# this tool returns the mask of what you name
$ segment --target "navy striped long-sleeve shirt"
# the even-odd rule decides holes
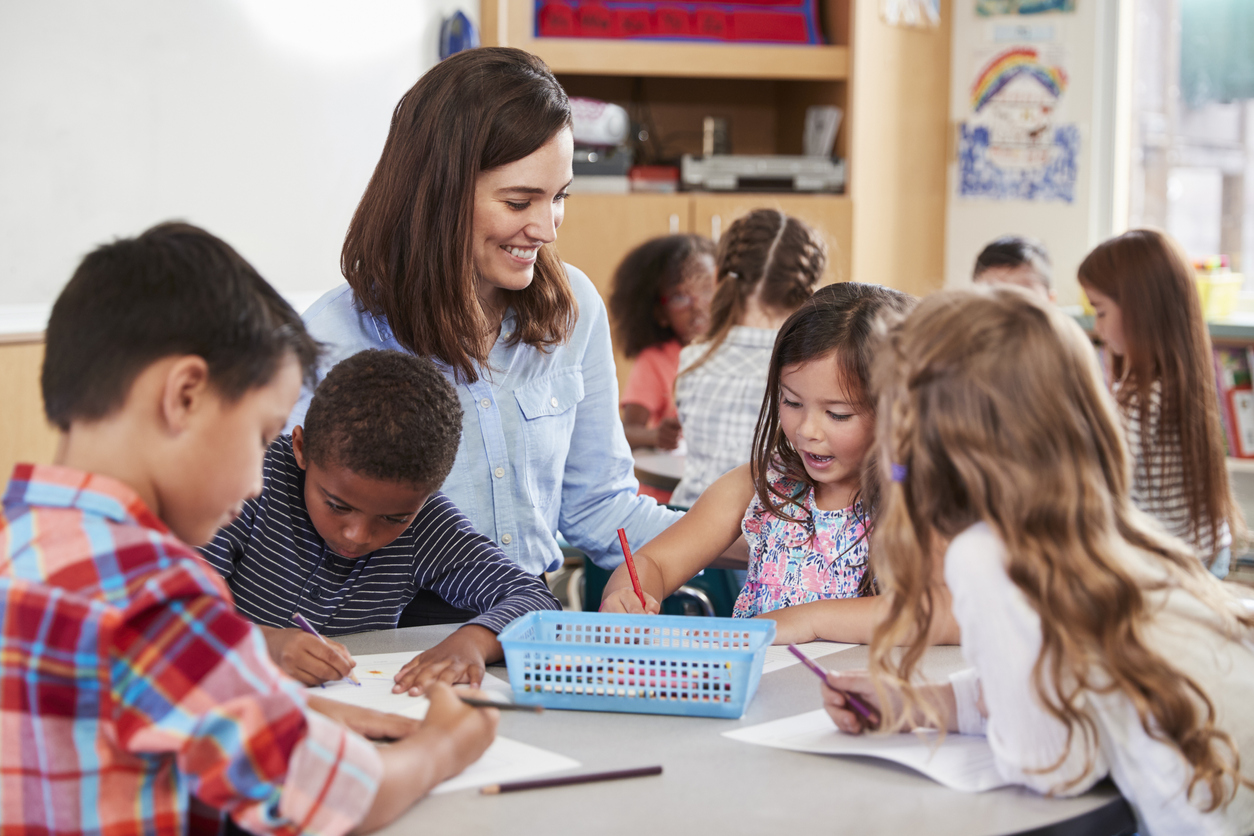
[[[396,627],[402,611],[420,589],[430,589],[455,606],[480,613],[469,622],[499,632],[512,620],[532,610],[561,609],[542,579],[519,568],[488,539],[475,531],[467,518],[441,492],[433,493],[404,532],[389,545],[356,559],[341,557],[328,548],[313,526],[304,501],[304,471],[297,465],[289,436],[281,436],[268,450],[264,466],[264,487],[260,496],[246,504],[241,515],[200,551],[228,582],[240,613],[257,624],[279,628],[292,627],[292,615],[298,611],[321,633],[335,635]]]

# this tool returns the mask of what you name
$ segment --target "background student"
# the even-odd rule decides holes
[[[281,429],[305,376],[312,374],[317,348],[288,304],[229,246],[200,229],[169,223],[89,253],[57,299],[48,324],[41,387],[48,419],[65,433],[55,466],[17,465],[5,493],[0,524],[0,652],[5,660],[0,729],[0,816],[4,830],[53,834],[183,832],[188,825],[189,793],[254,832],[342,833],[379,827],[481,755],[493,739],[498,712],[468,708],[443,684],[431,689],[431,709],[422,723],[312,697],[270,661],[261,633],[235,612],[223,580],[186,544],[203,544],[260,489],[262,454]],[[357,733],[396,739],[380,750]]]
[[[1016,290],[999,289],[985,295],[961,290],[927,296],[905,321],[891,330],[873,371],[879,402],[876,444],[885,489],[872,563],[892,602],[889,618],[876,632],[870,650],[870,678],[864,673],[828,674],[831,687],[857,692],[880,708],[888,731],[922,724],[987,736],[1002,777],[1050,795],[1079,795],[1109,773],[1138,816],[1141,834],[1247,834],[1254,828],[1254,616],[1200,565],[1189,549],[1135,511],[1128,495],[1126,448],[1088,339],[1067,315]],[[919,630],[937,604],[923,580],[934,570],[936,550],[944,550],[943,567],[970,670],[953,675],[949,685],[920,686],[916,678],[923,645]],[[854,734],[864,727],[836,690],[824,688],[825,705],[840,729]]]
[[[735,220],[720,239],[717,257],[715,294],[711,306],[711,322],[705,337],[681,351],[675,401],[687,446],[684,473],[671,498],[674,505],[689,506],[722,475],[750,461],[756,422],[767,386],[768,367],[778,327],[815,291],[826,266],[826,247],[819,235],[806,224],[777,210],[757,209]]]
[[[1006,235],[991,242],[978,254],[973,271],[973,279],[976,284],[1017,286],[1034,293],[1051,302],[1055,300],[1055,292],[1052,285],[1052,264],[1047,250],[1042,242],[1024,236]]]
[[[1132,502],[1158,520],[1168,532],[1189,544],[1219,578],[1228,574],[1234,532],[1245,538],[1245,522],[1230,485],[1225,460],[1225,441],[1219,415],[1211,344],[1192,270],[1174,245],[1162,234],[1151,230],[1133,230],[1097,246],[1079,266],[1079,281],[1094,308],[1096,332],[1112,354],[1113,389],[1132,455]]]
[[[874,486],[863,483],[864,460],[872,442],[876,413],[867,389],[872,353],[872,329],[879,314],[907,310],[912,297],[877,285],[842,283],[820,288],[780,329],[768,373],[768,386],[754,443],[754,460],[717,479],[679,523],[633,554],[650,612],[658,612],[657,603],[717,558],[743,531],[750,553],[747,581],[736,602],[733,614],[739,617],[769,616],[778,620],[777,643],[822,639],[866,642],[885,605],[875,594],[866,561],[876,502]],[[605,587],[603,611],[644,612],[624,565],[619,567]],[[951,641],[956,637],[941,631],[934,638]]]
[[[631,448],[644,447],[672,450],[679,444],[680,428],[673,394],[681,349],[705,333],[714,286],[714,243],[699,235],[672,235],[649,240],[629,253],[615,271],[609,307],[618,343],[626,357],[636,359],[620,399],[624,429]]]
[[[513,620],[529,611],[561,608],[542,580],[514,565],[435,488],[447,478],[461,437],[462,411],[455,392],[429,359],[393,351],[367,350],[338,363],[317,387],[303,424],[271,444],[265,458],[263,491],[201,551],[230,585],[239,612],[261,627],[273,659],[289,674],[309,685],[344,677],[354,664],[345,647],[335,642],[323,642],[292,624],[298,612],[323,636],[396,628],[401,613],[420,589],[431,589],[450,604],[466,610],[470,621],[408,664],[398,675],[397,691],[413,686],[417,694],[433,681],[481,683],[486,664],[504,658],[496,635]]]
[[[571,110],[566,94],[541,60],[515,48],[480,48],[452,55],[427,72],[401,100],[379,162],[346,235],[342,263],[349,283],[323,296],[304,315],[311,333],[330,348],[330,365],[365,348],[390,348],[433,358],[457,391],[465,415],[463,441],[442,492],[514,562],[535,576],[563,562],[556,531],[599,564],[610,568],[622,562],[615,531],[622,526],[636,544],[649,541],[680,515],[638,494],[633,461],[618,412],[616,375],[605,306],[592,282],[577,269],[561,263],[554,248],[572,173]],[[301,423],[311,392],[306,390],[289,423]],[[412,608],[429,608],[417,595]]]

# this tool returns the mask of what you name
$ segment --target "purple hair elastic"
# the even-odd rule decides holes
[[[898,463],[891,463],[891,478],[893,482],[901,483],[905,481],[908,472],[906,466]]]

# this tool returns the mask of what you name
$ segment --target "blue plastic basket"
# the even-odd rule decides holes
[[[543,611],[529,613],[513,621],[498,637],[503,647],[515,702],[550,708],[740,718],[755,694],[761,675],[766,651],[775,637],[775,622],[765,620]]]

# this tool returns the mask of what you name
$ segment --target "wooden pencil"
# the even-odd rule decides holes
[[[543,713],[544,709],[543,705],[527,705],[512,703],[506,703],[466,696],[459,695],[459,699],[465,704],[472,707],[483,708],[494,708],[507,711],[519,711],[533,713]]]
[[[482,787],[480,791],[483,794],[493,794],[587,783],[647,776],[662,774],[663,769],[661,765],[595,773],[586,773],[549,778],[490,785]]]

